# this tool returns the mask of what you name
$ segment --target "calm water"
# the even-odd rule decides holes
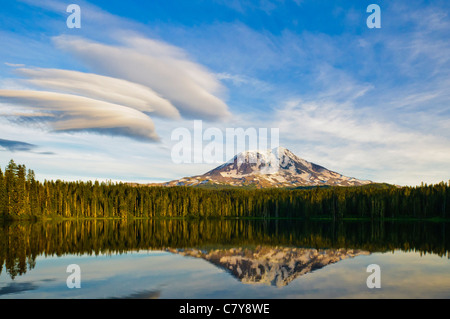
[[[450,245],[449,224],[425,222],[313,222],[276,220],[264,221],[232,220],[220,221],[148,220],[121,221],[86,220],[48,223],[14,223],[0,227],[0,298],[231,298],[450,298],[450,263],[448,252]],[[378,264],[381,270],[381,289],[368,289],[366,282],[368,276],[367,265]],[[66,282],[68,277],[67,266],[76,263],[81,269],[81,288],[68,289]]]

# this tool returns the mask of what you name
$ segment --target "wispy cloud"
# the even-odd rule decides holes
[[[13,152],[18,151],[30,151],[36,148],[36,145],[24,142],[12,140],[2,139],[0,139],[0,147]]]
[[[4,64],[11,67],[23,67],[26,65],[22,64],[17,64],[6,62]]]
[[[382,104],[378,109],[371,105],[364,105],[370,88],[356,82],[343,80],[330,86],[328,90],[313,95],[287,100],[276,112],[274,120],[280,127],[280,134],[285,142],[297,145],[298,152],[313,161],[318,161],[325,166],[351,175],[379,181],[401,184],[418,184],[423,181],[428,182],[439,182],[446,179],[448,175],[447,163],[450,162],[450,139],[447,133],[443,134],[436,128],[445,124],[440,117],[431,113],[418,119],[417,112],[403,113],[407,123],[397,122],[395,118],[389,119],[389,110]],[[433,130],[418,130],[416,126],[423,125],[423,122],[436,126]],[[390,99],[398,99],[386,92],[384,99],[387,105],[391,105]],[[332,79],[339,71],[329,69],[328,73]],[[384,106],[387,114],[380,113]]]
[[[216,0],[216,2],[240,13],[243,14],[247,13],[249,11],[261,11],[269,15],[280,6],[283,6],[290,3],[300,6],[303,0],[289,0],[285,1],[273,0],[261,0],[257,1],[251,0]]]

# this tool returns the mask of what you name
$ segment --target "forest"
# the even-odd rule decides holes
[[[0,167],[0,220],[76,218],[265,218],[294,218],[307,219],[322,218],[336,220],[349,218],[364,219],[433,219],[446,220],[450,218],[450,192],[449,183],[443,182],[438,184],[409,187],[400,187],[389,185],[367,185],[359,187],[338,187],[298,189],[208,189],[185,186],[181,187],[144,186],[121,183],[81,181],[71,182],[58,180],[41,182],[36,180],[34,171],[26,168],[24,164],[16,164],[12,159],[2,172]]]

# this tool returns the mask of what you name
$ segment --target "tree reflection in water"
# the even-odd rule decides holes
[[[446,233],[447,224],[435,222],[359,221],[343,221],[337,222],[325,221],[279,220],[198,220],[171,219],[92,220],[85,219],[54,222],[14,222],[0,226],[0,273],[5,270],[12,279],[35,267],[37,256],[62,256],[68,254],[82,255],[117,254],[141,250],[200,249],[204,250],[262,246],[325,249],[353,249],[369,252],[383,252],[392,250],[413,251],[436,254],[440,256],[447,256],[450,245],[450,238]]]

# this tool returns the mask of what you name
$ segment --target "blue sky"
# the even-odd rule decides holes
[[[171,132],[179,127],[193,130],[193,120],[202,120],[205,128],[276,128],[280,128],[280,144],[303,158],[344,174],[362,179],[406,185],[446,181],[450,179],[450,24],[448,1],[319,1],[315,0],[207,1],[47,1],[22,0],[5,2],[0,13],[0,163],[3,168],[11,158],[34,169],[39,179],[85,180],[89,179],[146,182],[163,181],[204,173],[216,164],[174,164],[171,158]],[[381,7],[381,29],[368,29],[366,7],[373,2]],[[81,9],[81,29],[67,29],[67,5],[77,3]]]

